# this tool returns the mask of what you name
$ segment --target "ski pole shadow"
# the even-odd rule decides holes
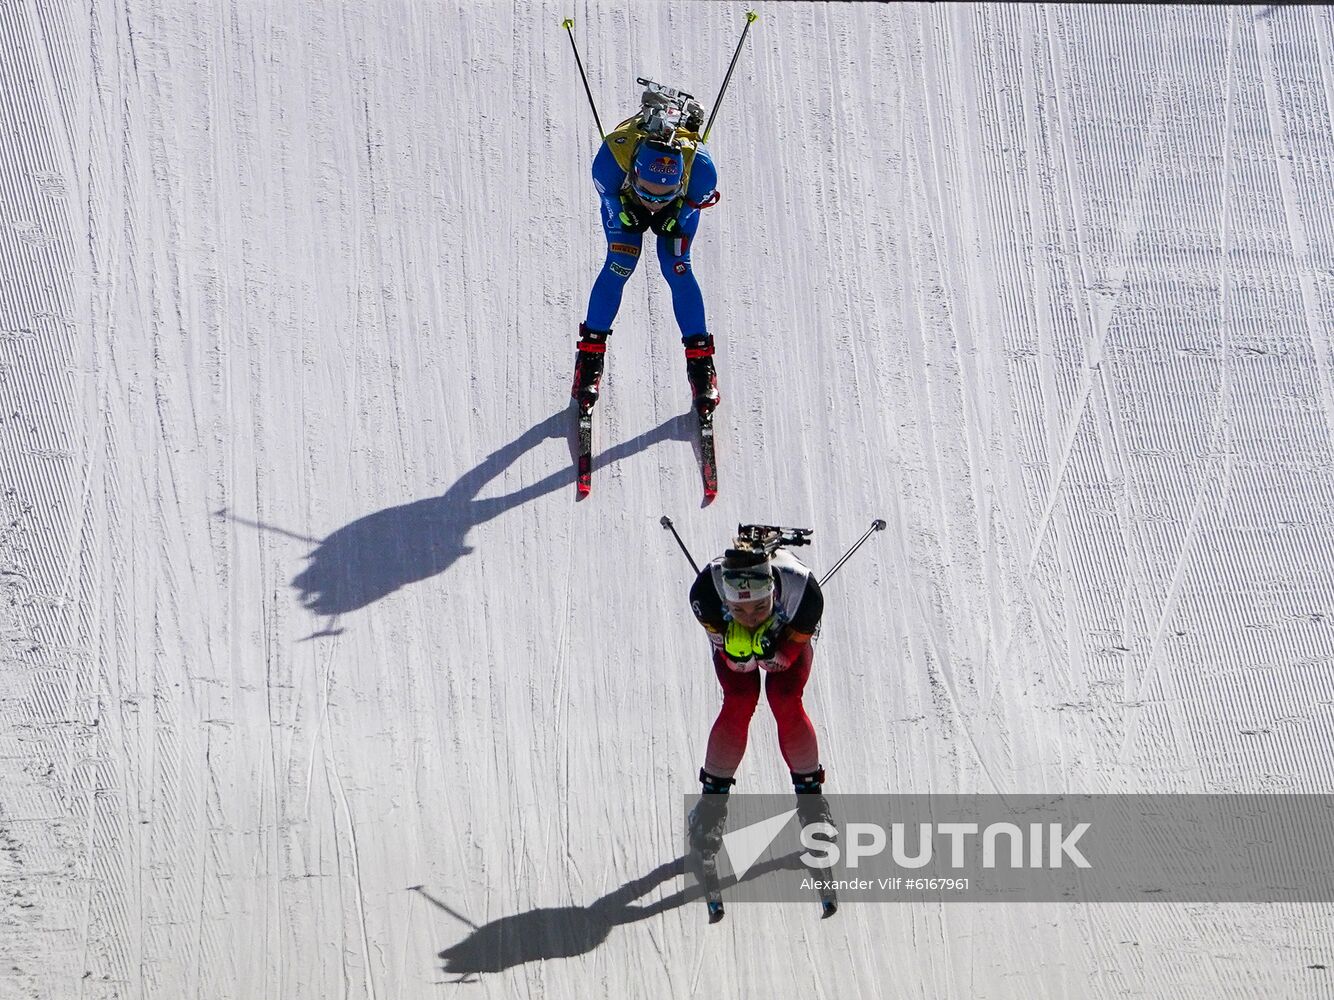
[[[527,452],[549,439],[566,437],[574,420],[570,408],[562,408],[488,456],[449,487],[443,495],[387,508],[357,519],[317,542],[305,568],[291,581],[304,607],[318,615],[330,617],[358,610],[405,586],[444,572],[458,559],[474,551],[465,541],[469,530],[523,504],[575,483],[576,473],[570,462],[538,481],[504,496],[480,498],[482,489]],[[678,415],[629,440],[607,449],[596,464],[602,468],[669,440],[689,440],[691,433],[688,415]]]
[[[679,857],[624,885],[587,906],[541,908],[506,917],[478,926],[420,886],[410,887],[434,905],[474,929],[465,939],[438,953],[446,973],[459,975],[458,983],[481,973],[499,972],[515,966],[539,960],[574,957],[591,952],[605,941],[614,927],[641,921],[703,898],[703,889],[695,884],[648,904],[638,905],[634,902],[664,883],[685,873],[686,857]],[[755,865],[742,881],[749,881],[774,871],[801,867],[796,852]]]

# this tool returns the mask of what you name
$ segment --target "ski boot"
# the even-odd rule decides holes
[[[803,774],[790,772],[797,798],[797,813],[798,821],[803,828],[818,823],[832,824],[832,816],[829,804],[822,791],[825,774],[823,767],[818,767],[815,771]],[[829,840],[837,840],[836,834],[829,834]]]
[[[714,776],[701,769],[699,777],[702,784],[702,795],[689,814],[688,824],[689,847],[704,857],[715,855],[721,846],[727,813],[729,788],[735,783],[735,779]]]
[[[590,410],[599,398],[599,385],[604,369],[606,342],[612,331],[591,330],[581,323],[580,328],[581,338],[577,345],[576,362],[571,396],[583,411]]]
[[[714,341],[710,334],[698,334],[684,339],[687,373],[693,395],[693,406],[702,419],[709,418],[720,401],[715,368],[713,363]]]

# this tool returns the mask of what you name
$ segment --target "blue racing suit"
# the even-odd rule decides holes
[[[701,147],[695,152],[676,229],[670,236],[657,236],[657,254],[662,272],[671,290],[675,316],[683,339],[708,333],[702,295],[691,265],[690,247],[699,223],[700,208],[715,192],[717,180],[716,170],[707,152]],[[592,176],[601,200],[602,223],[608,244],[607,257],[591,291],[585,325],[590,330],[610,330],[621,303],[625,283],[637,265],[643,242],[643,234],[624,230],[619,218],[621,209],[619,196],[626,174],[604,141],[592,165]]]

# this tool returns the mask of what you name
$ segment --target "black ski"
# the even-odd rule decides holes
[[[819,889],[820,900],[822,911],[822,919],[827,919],[835,914],[838,909],[838,901],[836,891],[832,886]]]
[[[576,407],[578,421],[577,428],[577,496],[581,498],[587,496],[591,490],[592,456],[593,445],[592,408]]]
[[[804,834],[811,825],[818,823],[832,824],[828,803],[821,791],[811,795],[805,795],[798,793],[798,822]],[[838,911],[838,900],[836,890],[833,884],[833,870],[807,866],[807,873],[812,880],[818,893],[822,911],[822,920],[831,917]],[[831,842],[837,839],[836,834],[831,834],[817,832],[816,836],[831,837]],[[823,768],[818,771],[820,782],[823,783]]]
[[[717,857],[715,852],[707,852],[701,855],[701,878],[704,888],[709,924],[720,922],[726,915],[721,893],[721,884],[718,872]]]
[[[705,502],[710,502],[717,497],[718,487],[714,431],[712,412],[707,415],[699,414],[700,448],[700,460]]]
[[[831,885],[825,884],[831,881],[832,869],[825,869],[802,865],[798,859],[795,867],[799,870],[803,869],[816,887],[822,911],[821,918],[826,919],[833,916],[838,910],[839,906],[836,889]]]

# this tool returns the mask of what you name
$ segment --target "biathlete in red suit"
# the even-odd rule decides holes
[[[736,546],[704,566],[690,590],[691,608],[713,645],[713,668],[723,690],[723,704],[709,736],[701,778],[703,797],[691,816],[691,835],[697,849],[717,847],[726,810],[725,799],[746,749],[749,725],[763,690],[776,722],[780,749],[789,768],[804,823],[828,818],[828,806],[821,792],[825,774],[819,762],[818,739],[801,698],[811,670],[815,642],[824,606],[823,594],[811,570],[784,549],[772,554],[746,547],[739,538]]]

